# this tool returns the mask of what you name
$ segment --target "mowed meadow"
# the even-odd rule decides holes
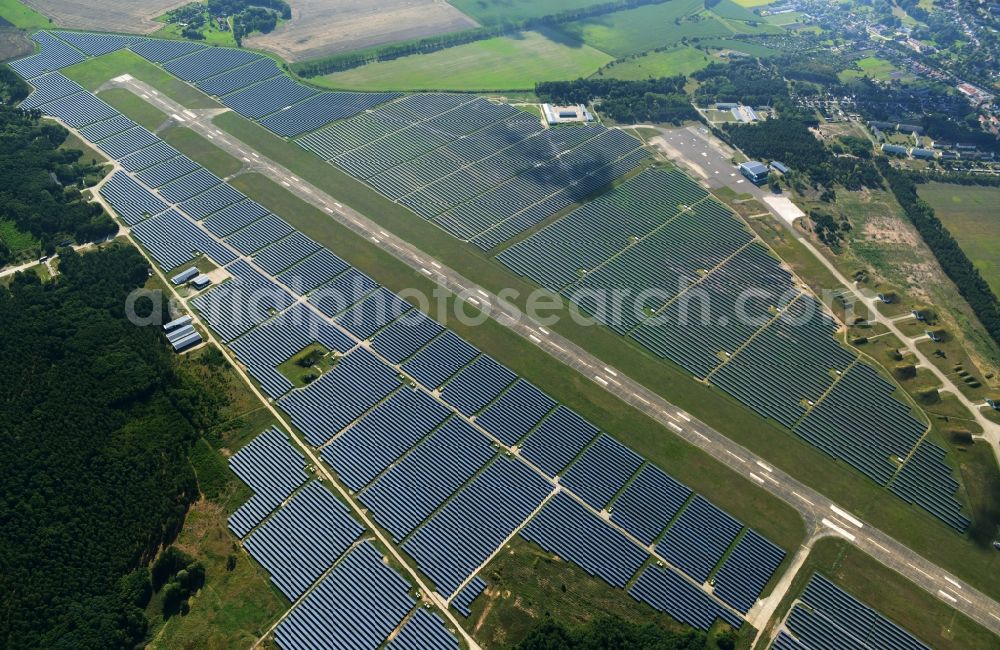
[[[723,0],[707,11],[703,0],[671,0],[564,23],[554,27],[467,43],[428,53],[375,62],[311,79],[315,83],[336,89],[369,90],[531,91],[537,82],[585,78],[600,72],[623,80],[691,73],[711,62],[712,54],[698,51],[691,39],[709,39],[712,50],[737,49],[746,42],[733,39],[736,35],[782,33],[782,28],[760,21],[760,17],[731,0]],[[558,0],[542,3],[523,0],[454,0],[451,4],[484,25],[529,19],[595,5],[594,0]],[[643,60],[619,60],[644,54]],[[609,62],[616,65],[602,70]]]
[[[932,182],[918,186],[919,195],[933,207],[937,216],[953,235],[995,293],[1000,295],[1000,230],[1000,218],[996,208],[1000,201],[1000,188],[985,186],[969,186]]]
[[[585,44],[569,44],[558,41],[541,32],[524,32],[515,36],[494,38],[453,47],[427,54],[419,54],[388,61],[369,64],[345,71],[324,76],[319,82],[332,87],[365,90],[434,90],[474,91],[481,90],[531,90],[537,81],[562,80],[588,76],[614,58],[609,55]]]

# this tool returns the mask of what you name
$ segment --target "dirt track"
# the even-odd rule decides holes
[[[246,46],[271,51],[288,61],[300,61],[375,45],[456,31],[476,26],[473,20],[442,0],[341,0],[335,3],[328,0],[290,0],[293,17],[269,34],[258,34],[244,40]]]

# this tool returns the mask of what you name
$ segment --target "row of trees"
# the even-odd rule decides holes
[[[695,120],[699,118],[684,90],[685,78],[681,76],[635,81],[626,81],[609,78],[579,79],[571,81],[537,83],[535,93],[545,101],[558,104],[599,101],[601,111],[610,118],[620,122],[638,123],[647,122],[672,123],[678,124],[687,120]]]
[[[607,2],[533,18],[506,21],[481,27],[364,49],[310,61],[293,64],[291,68],[296,74],[307,78],[349,69],[377,61],[385,61],[415,54],[424,54],[468,43],[512,34],[521,31],[556,27],[562,24],[646,5],[661,4],[669,0],[613,0]]]
[[[877,159],[879,169],[886,179],[890,188],[910,220],[915,226],[949,278],[953,281],[992,338],[1000,344],[1000,302],[987,283],[948,230],[937,217],[932,207],[919,198],[916,185],[909,175],[892,167],[884,156]]]

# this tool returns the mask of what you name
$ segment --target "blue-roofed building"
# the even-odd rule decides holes
[[[789,173],[790,169],[783,163],[779,161],[772,161],[770,164],[770,169],[774,171],[778,172],[784,175],[785,174]]]
[[[760,185],[768,181],[768,167],[758,161],[748,161],[739,165],[741,174],[756,185]]]
[[[903,146],[890,144],[886,143],[881,146],[881,151],[888,155],[893,155],[906,157],[908,154],[907,148]]]

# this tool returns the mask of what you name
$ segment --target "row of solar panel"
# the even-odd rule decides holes
[[[58,31],[39,31],[32,36],[43,47],[39,53],[13,62],[10,67],[34,83],[36,77],[82,62],[89,56],[97,56],[127,48],[179,78],[192,83],[208,94],[219,97],[222,103],[280,136],[291,137],[315,130],[331,122],[351,116],[399,97],[400,93],[326,92],[298,83],[286,75],[271,58],[246,50],[202,45],[190,42],[163,40],[134,36]],[[42,98],[41,94],[26,107],[30,108]],[[71,113],[72,105],[64,110]]]
[[[458,418],[453,418],[450,425],[455,433],[464,430],[468,440],[478,440],[479,460],[464,470],[456,463],[453,481],[436,492],[416,491],[430,495],[423,508],[405,509],[403,522],[395,526],[397,539],[404,539],[413,554],[442,590],[453,590],[533,511],[551,488],[519,463],[500,458],[488,464],[487,468],[433,517],[426,519],[495,454],[487,440]],[[517,441],[555,406],[554,402],[527,382],[517,382],[518,389],[508,389],[518,378],[492,359],[472,350],[465,363],[449,370],[449,355],[427,355],[428,364],[406,363],[434,386],[443,384],[442,398],[466,415],[474,415],[496,400],[483,414],[484,423],[497,422],[500,440]],[[335,394],[346,412],[324,425],[334,434],[400,386],[369,353],[357,350],[343,357],[335,369],[305,390],[292,393],[282,402],[306,404],[300,415],[309,419],[312,405],[331,402]],[[194,301],[216,328],[238,335],[247,330],[233,325],[242,319],[212,317],[212,306],[222,304],[234,309],[245,302],[235,295],[235,289],[272,289],[276,296],[241,322],[248,329],[268,319],[272,310],[281,311],[291,304],[290,296],[240,259],[228,268],[234,279]],[[435,551],[448,541],[443,536],[453,528],[448,517],[459,517],[464,521],[487,521],[493,511],[489,504],[499,492],[509,505],[506,524],[490,536],[465,539],[453,549],[458,551],[443,559]],[[607,461],[599,452],[589,451],[565,478],[566,484],[588,494],[591,501],[606,501],[617,491],[602,483]],[[296,259],[316,251],[307,241],[285,248],[290,256],[262,257],[260,263],[275,272]],[[291,575],[277,575],[275,580],[290,595],[308,583],[309,571],[297,566]],[[385,517],[398,505],[398,495],[407,483],[394,485],[386,477],[384,492],[397,498],[372,508]],[[470,349],[454,335],[425,327],[424,332],[440,335],[439,340],[449,342],[443,349]],[[287,344],[265,362],[276,363],[296,344]],[[443,450],[452,452],[460,445],[442,434]],[[343,400],[349,376],[357,387],[353,397]],[[420,469],[418,452],[406,456],[418,469],[415,474],[428,474]],[[194,224],[172,211],[163,214],[197,229]],[[192,190],[180,189],[169,198],[174,201],[185,198]],[[429,441],[418,448],[432,458],[434,446]],[[642,462],[635,457],[625,481]],[[603,436],[593,449],[613,444]],[[376,503],[378,491],[373,488],[361,496],[372,495],[372,503]],[[271,545],[264,545],[257,552],[263,556]],[[137,227],[159,223],[150,218]],[[425,354],[431,345],[416,353]],[[346,351],[350,341],[340,345]],[[513,412],[520,417],[507,418]]]
[[[895,387],[833,338],[838,326],[812,297],[800,293],[790,276],[739,219],[681,173],[647,170],[599,199],[580,208],[497,255],[497,259],[517,273],[565,296],[613,330],[725,391],[761,415],[773,419],[834,458],[843,461],[885,487],[897,475],[898,462],[909,457],[927,427],[894,395]],[[962,532],[969,523],[955,494],[957,486],[946,463],[934,454],[914,455],[894,484],[893,491]],[[629,287],[632,295],[621,297],[620,287]],[[870,436],[873,423],[883,435]]]
[[[254,496],[230,517],[230,529],[244,539],[244,549],[269,572],[272,582],[293,603],[315,584],[315,589],[294,608],[274,633],[280,647],[287,649],[357,643],[357,647],[376,647],[398,629],[389,647],[410,650],[421,648],[452,650],[460,646],[438,615],[418,607],[407,620],[406,616],[416,603],[409,595],[409,584],[392,569],[384,565],[381,556],[368,541],[358,541],[365,529],[350,515],[348,508],[318,481],[308,481],[303,457],[280,430],[273,428],[262,433],[230,458],[230,466],[254,491]],[[333,593],[345,588],[350,590],[351,600],[330,599]],[[370,612],[365,605],[378,607]],[[321,608],[325,615],[316,619]]]

